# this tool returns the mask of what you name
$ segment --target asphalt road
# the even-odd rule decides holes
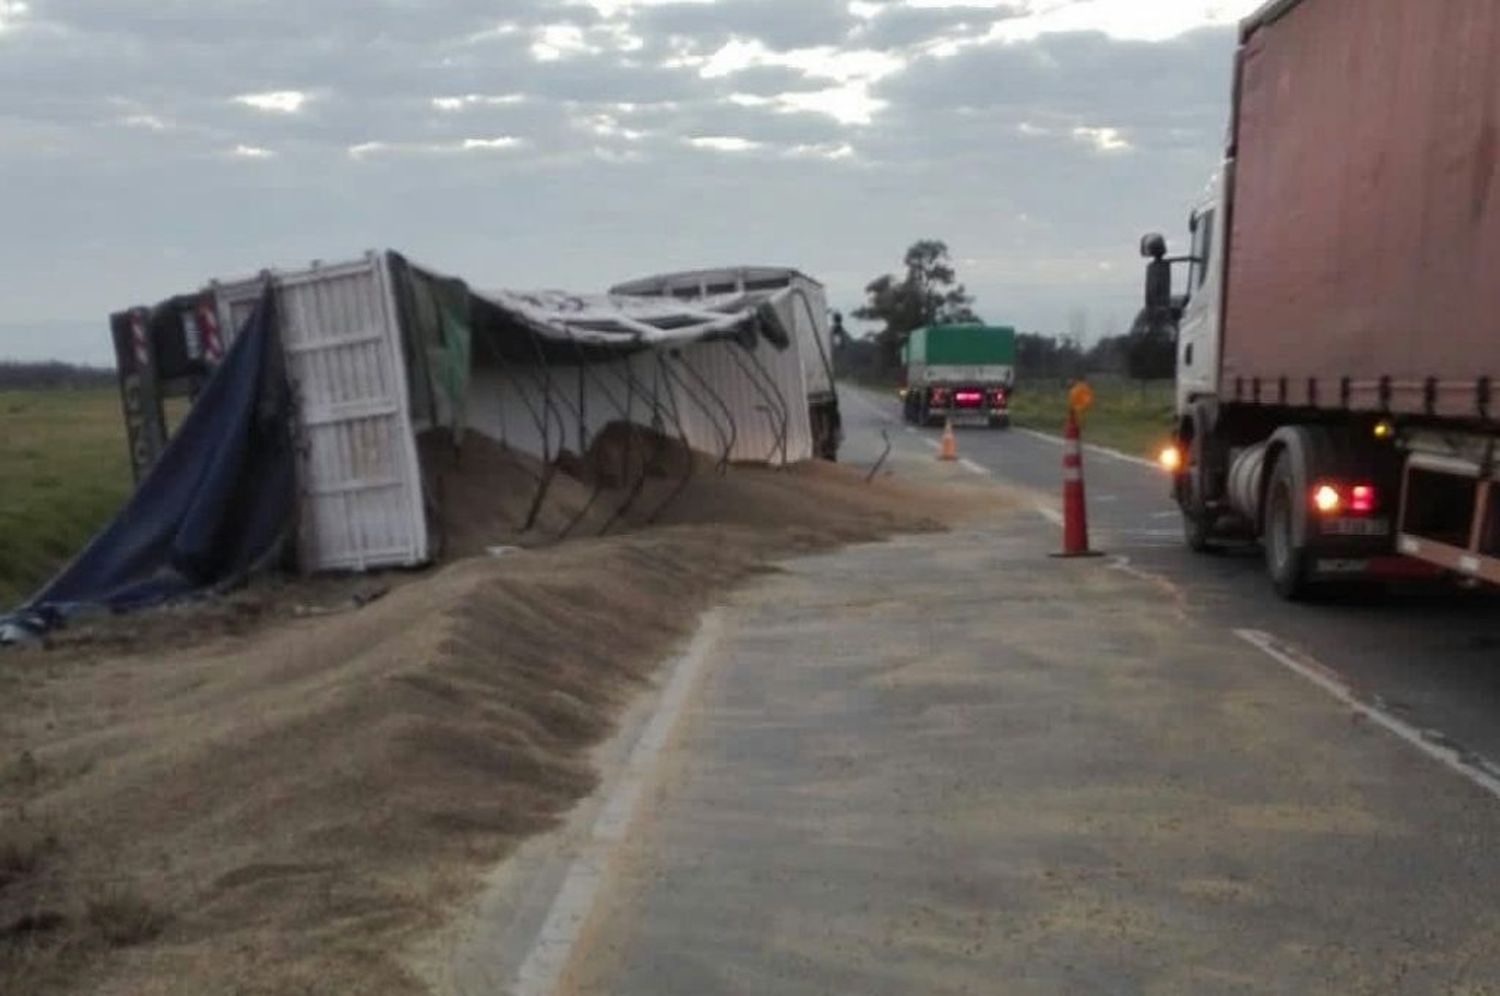
[[[708,994],[1056,994],[1500,993],[1500,779],[1454,742],[1493,750],[1495,602],[1477,598],[1287,607],[1270,595],[1252,553],[1198,559],[1183,551],[1156,471],[1097,453],[1088,458],[1097,539],[1110,558],[1054,561],[1059,445],[1024,433],[963,432],[958,465],[935,461],[936,433],[907,432],[884,399],[856,394],[848,399],[846,463],[872,464],[891,439],[889,471],[965,508],[956,528],[787,561],[719,607],[599,759],[604,784],[558,832],[534,839],[504,865],[454,940],[438,990],[464,996],[704,996]]]
[[[1088,506],[1094,546],[1129,559],[1134,566],[1164,580],[1194,613],[1230,634],[1243,628],[1267,633],[1339,675],[1359,695],[1439,741],[1453,744],[1500,772],[1500,600],[1489,592],[1467,593],[1446,586],[1389,593],[1358,592],[1313,604],[1293,605],[1280,600],[1268,586],[1258,546],[1244,545],[1212,555],[1192,554],[1183,543],[1178,513],[1168,498],[1165,476],[1153,467],[1092,450],[1085,453]],[[959,455],[1001,482],[1034,490],[1038,504],[1060,508],[1061,452],[1056,440],[1019,430],[997,431],[976,428],[958,430]],[[883,448],[883,430],[900,453],[932,453],[942,432],[904,426],[896,399],[845,387],[846,461],[872,462]]]

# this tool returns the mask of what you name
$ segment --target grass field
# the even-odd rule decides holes
[[[132,486],[118,391],[112,388],[72,390],[0,390],[0,613],[14,606],[69,559],[121,506]]]
[[[1153,459],[1170,434],[1174,401],[1172,382],[1134,382],[1119,380],[1099,379],[1089,381],[1096,394],[1095,403],[1085,417],[1083,431],[1085,441]],[[1013,422],[1021,427],[1061,434],[1065,422],[1068,387],[1062,382],[1024,381],[1019,384],[1012,403]]]

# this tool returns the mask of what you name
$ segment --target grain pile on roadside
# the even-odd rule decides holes
[[[932,527],[932,493],[887,482],[870,487],[848,470],[820,465],[780,471],[738,469],[723,477],[701,473],[650,529],[453,563],[430,574],[389,579],[390,593],[369,602],[367,582],[332,582],[311,591],[292,586],[253,608],[249,623],[218,627],[209,643],[162,652],[119,620],[58,649],[10,654],[0,665],[0,991],[42,994],[419,993],[394,954],[464,899],[479,876],[525,837],[551,827],[595,783],[586,752],[610,732],[615,715],[725,589],[782,555]],[[467,482],[465,533],[452,547],[469,551],[515,539],[515,500],[496,511],[479,496],[536,470],[490,447],[488,476]],[[561,474],[549,524],[570,521],[595,489]],[[310,597],[345,611],[300,618],[292,609]],[[676,481],[653,478],[643,497],[663,497]],[[155,613],[139,627],[146,634],[173,628]],[[193,628],[191,613],[178,614],[176,629]]]

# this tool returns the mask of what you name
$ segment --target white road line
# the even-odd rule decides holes
[[[1035,511],[1049,522],[1056,526],[1061,527],[1065,524],[1064,516],[1061,511],[1049,505],[1039,503],[1035,507]]]
[[[1156,463],[1150,460],[1105,447],[1092,444],[1084,444],[1083,448],[1087,451],[1119,461],[1155,470],[1161,469]],[[1022,434],[1057,445],[1062,445],[1065,440],[1061,437],[1040,431],[1028,429],[1018,429]]]
[[[723,619],[717,611],[708,613],[689,647],[677,663],[656,711],[633,748],[591,829],[578,857],[572,862],[542,926],[508,992],[513,996],[553,996],[572,956],[597,907],[599,894],[606,880],[612,856],[638,814],[661,753],[679,723],[689,697],[705,670],[706,662],[722,635]]]
[[[900,425],[904,424],[867,397],[863,391],[858,389],[850,389],[841,393],[841,397],[847,397],[855,399],[868,411],[876,416],[882,421],[895,425]]]
[[[1021,434],[1049,443],[1060,446],[1065,442],[1062,437],[1030,429],[1022,428],[1017,428],[1015,431]]]
[[[922,442],[931,448],[940,451],[941,449],[941,441],[930,437],[923,437]]]
[[[960,466],[971,473],[981,476],[988,476],[989,472],[986,468],[967,458],[963,458],[959,460]]]
[[[1159,465],[1151,460],[1132,455],[1116,450],[1092,444],[1085,444],[1085,449],[1090,452],[1119,461],[1154,470],[1160,470]]]
[[[1236,629],[1235,635],[1300,676],[1316,685],[1352,710],[1380,726],[1426,755],[1465,778],[1500,800],[1500,768],[1487,760],[1455,748],[1429,732],[1425,732],[1386,712],[1361,701],[1338,673],[1307,655],[1282,643],[1263,631]]]

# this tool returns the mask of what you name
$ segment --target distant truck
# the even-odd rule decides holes
[[[941,425],[951,419],[955,425],[968,424],[1004,429],[1010,426],[1009,406],[1015,378],[1016,333],[1013,328],[970,324],[930,326],[912,331],[903,348],[905,379],[903,391],[905,421],[920,425]]]
[[[1223,536],[1261,537],[1268,574],[1279,593],[1293,599],[1328,581],[1441,574],[1500,583],[1500,145],[1500,63],[1492,46],[1500,30],[1500,4],[1447,0],[1379,4],[1329,0],[1275,0],[1242,23],[1227,151],[1222,171],[1191,215],[1189,254],[1172,259],[1161,235],[1145,236],[1147,311],[1178,327],[1175,446],[1165,452],[1190,547],[1205,551]],[[1186,282],[1173,287],[1173,264],[1186,265]]]

